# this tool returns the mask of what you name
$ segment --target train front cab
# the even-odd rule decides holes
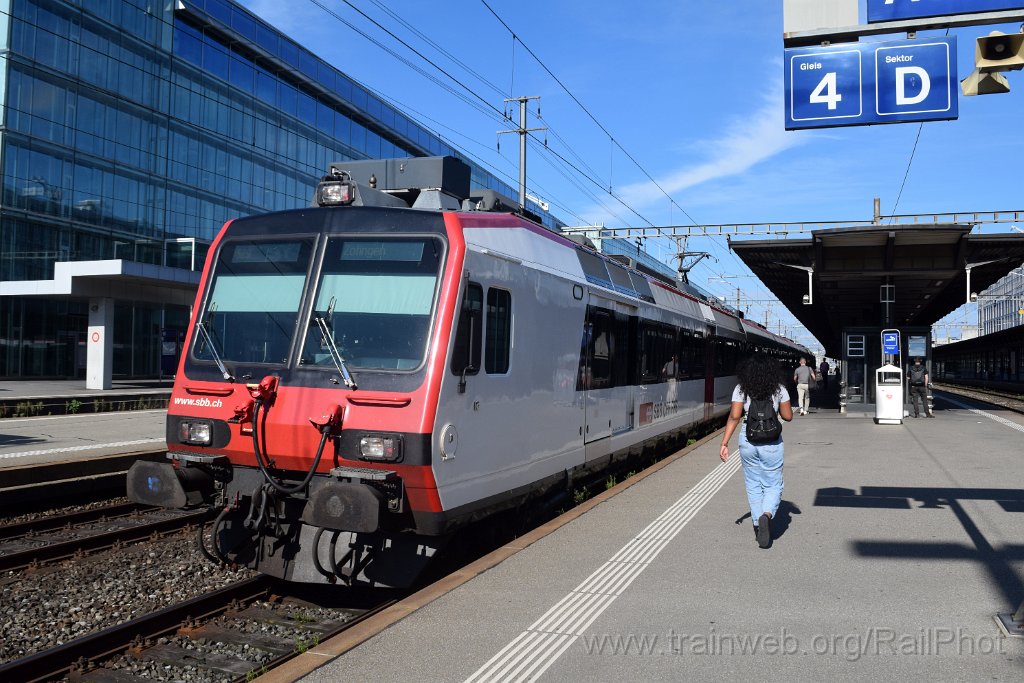
[[[187,353],[183,354],[168,413],[167,435],[171,464],[137,466],[128,478],[132,499],[170,506],[214,503],[221,509],[205,545],[212,558],[298,581],[346,581],[360,575],[375,585],[403,585],[442,543],[404,532],[441,511],[431,470],[433,411],[441,378],[440,360],[448,343],[461,272],[461,244],[449,242],[443,213],[353,208],[298,211],[237,220],[227,226],[215,246],[197,298]]]

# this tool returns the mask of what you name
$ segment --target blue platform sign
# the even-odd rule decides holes
[[[867,0],[867,21],[873,23],[897,20],[967,14],[1014,9],[1024,9],[1024,0]]]
[[[883,353],[892,355],[899,354],[900,350],[900,336],[899,331],[889,330],[891,331],[882,331],[882,337]]]
[[[954,119],[958,118],[958,100],[956,58],[956,36],[942,38],[834,45],[825,47],[790,48],[785,51],[786,129],[794,129]]]

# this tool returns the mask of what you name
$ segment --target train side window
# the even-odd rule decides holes
[[[672,379],[676,379],[678,368],[678,359],[676,356],[676,328],[670,325],[662,324],[658,326],[658,359],[660,363],[657,368],[659,373],[659,381],[663,382]]]
[[[610,388],[612,384],[612,360],[615,356],[616,344],[611,312],[603,309],[592,309],[589,353],[590,377],[590,388],[595,389]]]
[[[474,375],[479,372],[481,361],[481,340],[483,336],[483,291],[480,284],[469,282],[466,287],[460,313],[456,335],[453,346],[450,369],[453,374],[460,375],[464,372],[468,375]]]
[[[675,348],[675,337],[674,328],[651,321],[642,321],[642,350],[641,381],[646,384],[654,384],[663,382],[670,378],[675,378],[675,368],[676,364],[673,359]]]
[[[682,327],[679,331],[677,346],[677,353],[679,361],[678,375],[679,379],[684,380],[694,378],[692,353],[693,343],[693,331]]]
[[[691,366],[694,377],[704,377],[706,373],[707,338],[705,336],[703,331],[695,331],[693,341],[691,348],[692,354],[691,358],[692,362]]]
[[[509,371],[510,357],[512,320],[511,305],[511,293],[505,290],[489,288],[487,294],[486,325],[485,352],[484,358],[485,370],[487,374],[505,374]]]
[[[629,319],[624,316],[617,316],[613,311],[588,305],[581,343],[580,357],[576,391],[584,391],[592,389],[605,389],[616,386],[617,376],[628,372],[629,356],[623,356],[626,348],[620,347],[622,328],[628,329]],[[621,324],[620,318],[625,319],[625,325]]]
[[[735,368],[738,358],[738,343],[734,340],[722,337],[716,337],[713,342],[715,346],[715,377],[723,377],[735,374]]]
[[[657,352],[657,330],[654,324],[645,320],[641,320],[641,350],[640,379],[641,383],[646,384],[656,383],[658,381]]]
[[[631,361],[635,355],[635,343],[630,333],[630,316],[620,313],[614,313],[614,331],[613,338],[611,387],[628,386],[634,383],[631,378]]]

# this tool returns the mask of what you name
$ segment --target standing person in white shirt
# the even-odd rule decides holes
[[[807,415],[809,409],[810,393],[810,381],[816,381],[817,377],[815,371],[807,365],[807,360],[802,357],[799,360],[799,365],[794,372],[793,379],[797,386],[797,390],[799,411],[799,415]]]

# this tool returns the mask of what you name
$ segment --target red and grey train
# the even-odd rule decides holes
[[[214,505],[220,514],[200,543],[209,558],[295,581],[387,586],[408,586],[458,529],[496,513],[537,500],[727,413],[738,355],[760,349],[792,363],[807,350],[623,260],[608,257],[520,215],[493,193],[470,194],[470,168],[457,159],[446,157],[336,163],[317,189],[315,207],[230,220],[209,252],[167,414],[167,463],[138,462],[128,475],[129,498],[166,507]]]

